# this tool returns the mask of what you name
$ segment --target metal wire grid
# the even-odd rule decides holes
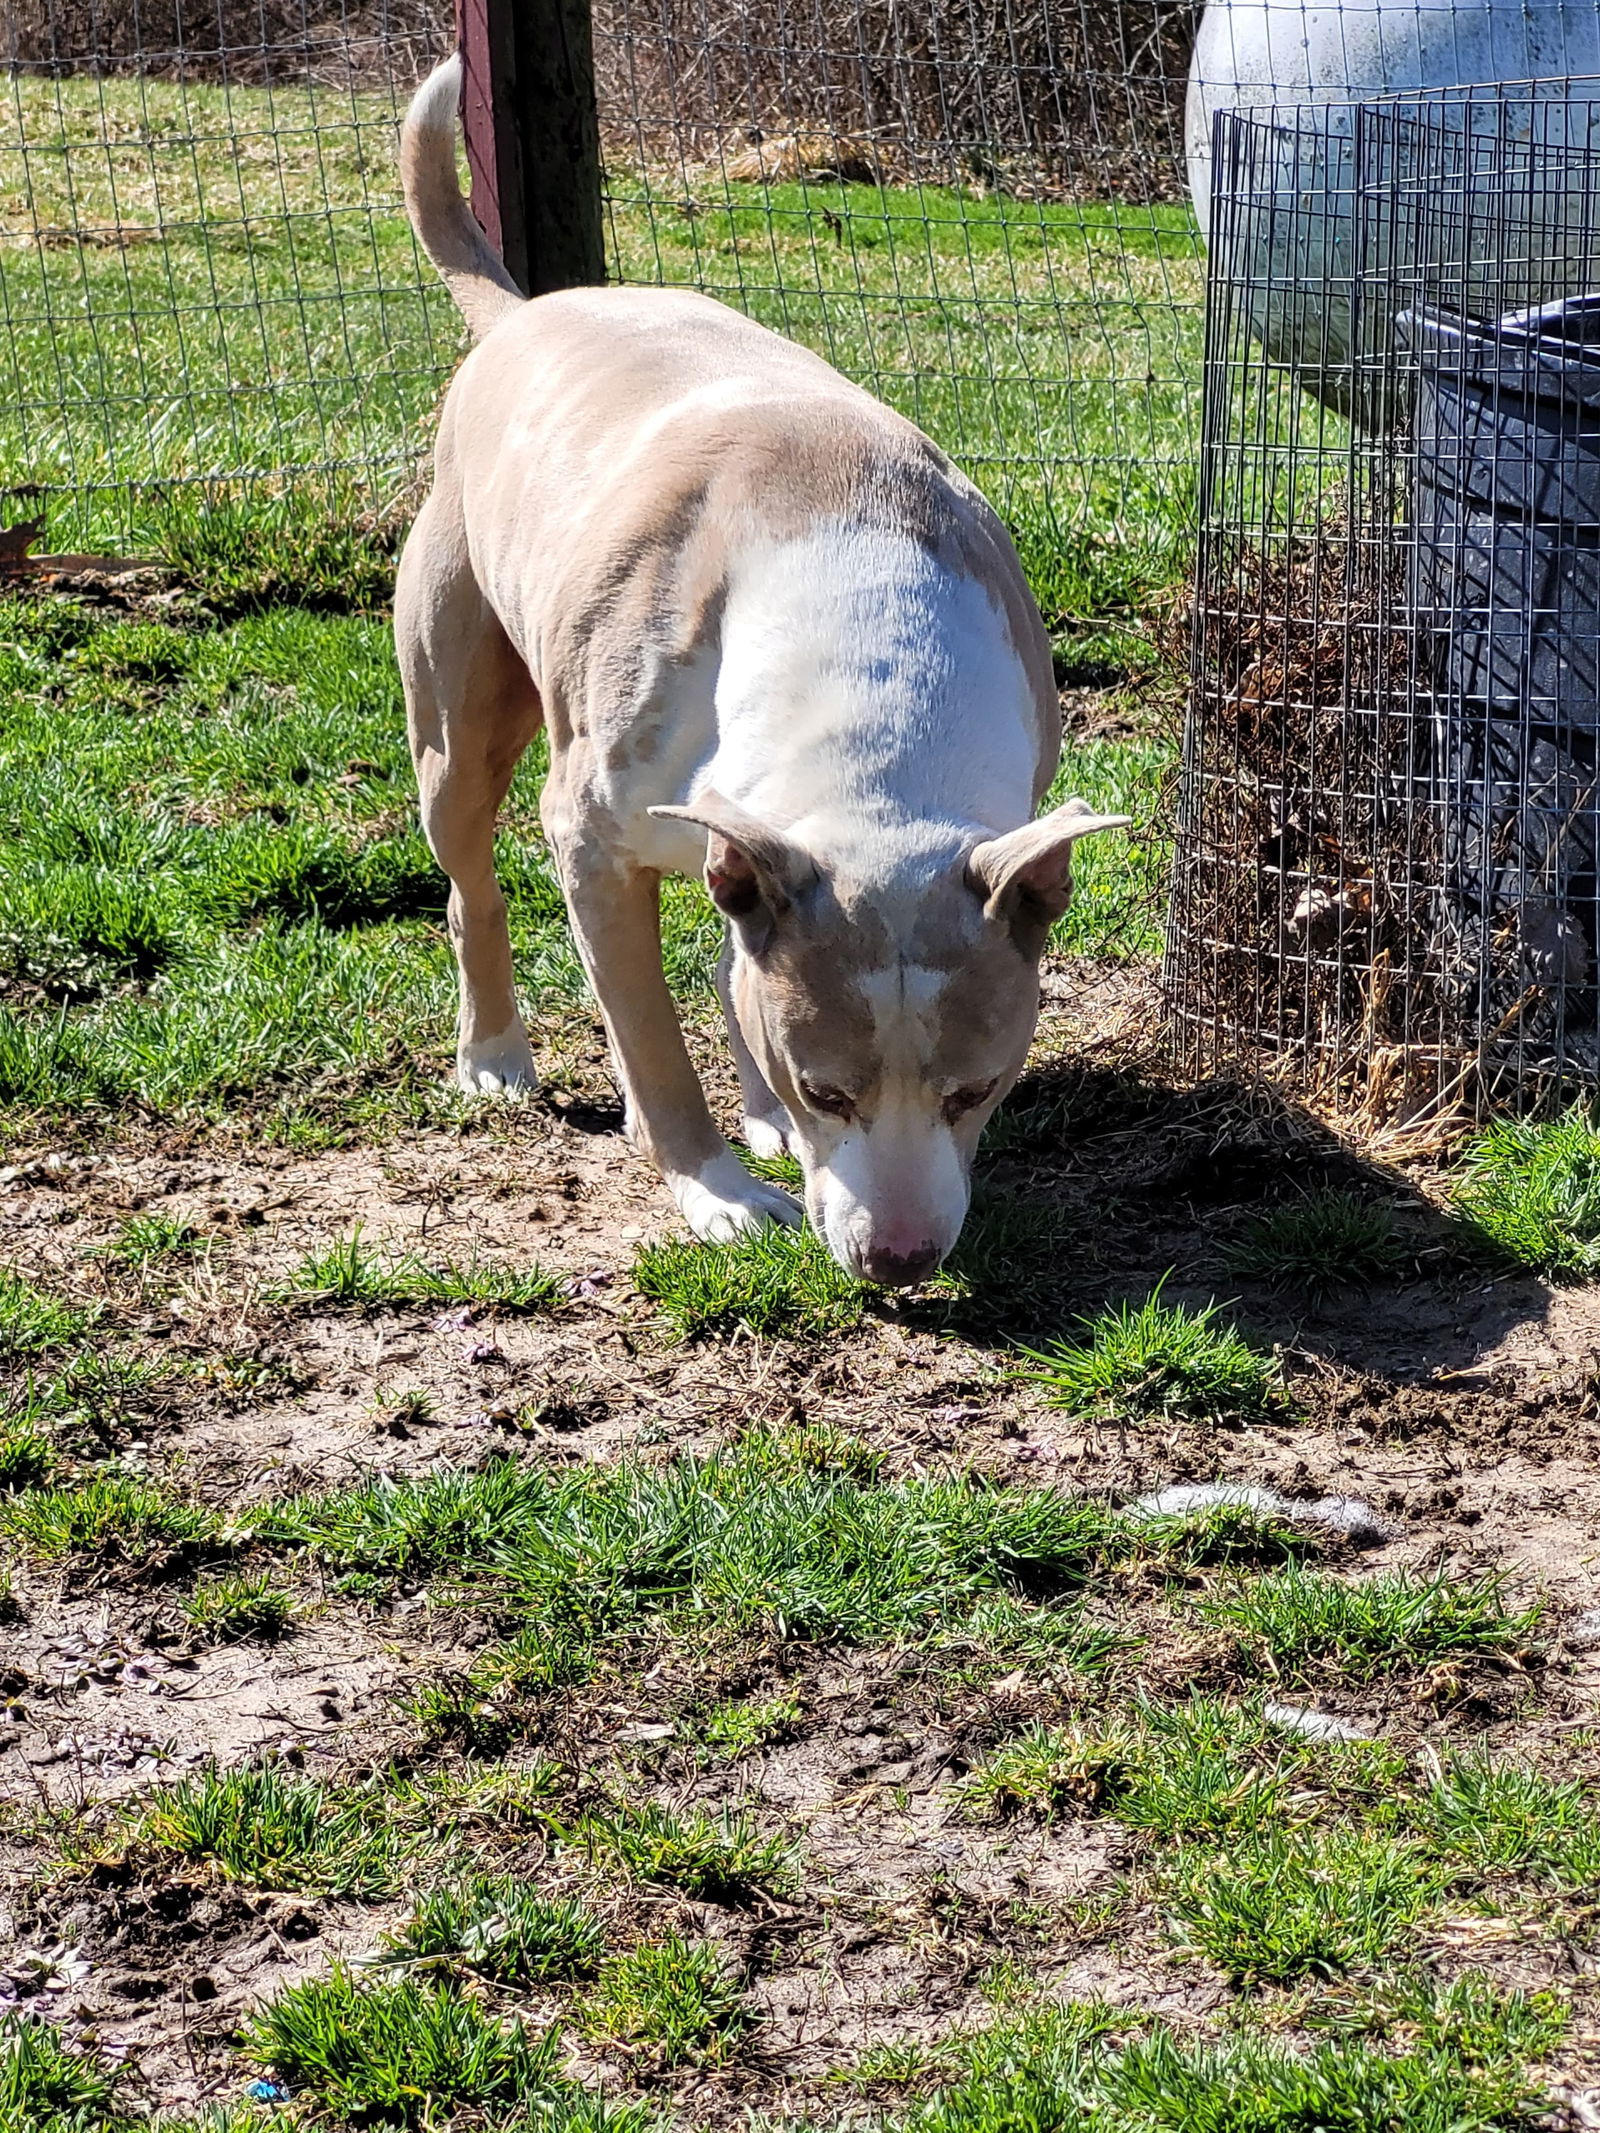
[[[1495,322],[1600,285],[1600,82],[1566,81],[1442,93],[1367,106],[1220,117],[1216,122],[1193,691],[1186,737],[1165,982],[1185,1052],[1201,1072],[1270,1057],[1388,1119],[1556,1098],[1600,1069],[1596,731],[1600,718],[1600,470],[1600,407],[1582,397],[1580,351]]]
[[[871,0],[751,0],[736,9],[708,0],[604,0],[595,17],[612,267],[622,280],[697,285],[810,345],[924,427],[982,482],[1013,524],[1042,591],[1052,545],[1092,527],[1103,540],[1164,545],[1186,539],[1193,519],[1202,293],[1200,246],[1184,194],[1181,97],[1195,10],[1130,1],[1049,11],[1029,0],[910,10]]]
[[[359,501],[382,498],[417,461],[437,394],[463,344],[456,314],[414,245],[401,208],[394,151],[396,117],[426,57],[427,26],[382,4],[363,12],[295,0],[217,0],[152,26],[177,42],[145,40],[136,10],[95,11],[78,0],[30,0],[27,19],[11,15],[10,73],[0,84],[0,487],[24,493],[10,515],[45,513],[50,545],[96,547],[148,537],[153,517],[197,485],[331,480]]]

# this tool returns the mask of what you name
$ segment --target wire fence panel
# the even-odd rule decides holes
[[[882,0],[598,0],[595,23],[613,272],[623,280],[699,286],[808,345],[928,430],[986,489],[1011,524],[1046,610],[1103,612],[1107,600],[1170,577],[1189,541],[1195,476],[1203,291],[1199,241],[1183,183],[1182,99],[1195,10],[1142,0],[1055,10],[1028,0],[952,9]]]
[[[611,274],[626,281],[697,285],[808,344],[921,424],[983,483],[1012,524],[1046,611],[1104,615],[1173,580],[1187,558],[1193,521],[1202,308],[1201,250],[1185,190],[1181,104],[1196,9],[1185,0],[1090,0],[1058,13],[1033,0],[962,9],[885,0],[599,0],[595,20]],[[52,548],[156,544],[172,514],[245,484],[256,502],[325,481],[354,509],[380,510],[419,465],[439,391],[464,346],[457,318],[406,228],[396,175],[395,124],[411,88],[455,34],[438,0],[0,0],[0,481],[10,517],[44,514]]]
[[[1165,981],[1185,1052],[1198,1071],[1235,1067],[1269,1055],[1388,1123],[1556,1101],[1600,1072],[1600,104],[1593,78],[1382,100],[1366,106],[1217,119],[1193,688],[1182,779]]]
[[[454,309],[415,247],[401,207],[395,160],[395,120],[417,77],[448,40],[440,24],[385,0],[360,12],[286,0],[137,0],[12,0],[0,20],[0,290],[0,488],[36,494],[51,546],[92,548],[151,539],[198,488],[327,481],[356,508],[391,495],[418,460],[439,390],[464,343]]]

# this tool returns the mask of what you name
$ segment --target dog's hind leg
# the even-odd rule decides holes
[[[598,859],[585,838],[560,834],[548,785],[546,822],[562,860],[563,880],[575,937],[603,1014],[625,1100],[629,1136],[657,1165],[690,1229],[704,1242],[725,1242],[770,1222],[798,1225],[800,1211],[790,1196],[752,1176],[716,1128],[691,1063],[660,961],[659,874]]]
[[[731,990],[732,946],[726,940],[717,971],[717,986],[741,1090],[744,1138],[752,1153],[761,1158],[774,1157],[788,1150],[792,1124],[786,1109],[768,1085],[749,1048],[739,1024]]]
[[[538,1079],[529,1042],[515,999],[506,906],[493,866],[495,823],[519,758],[541,724],[542,710],[534,685],[451,540],[449,519],[429,499],[407,544],[397,581],[395,621],[424,833],[440,867],[451,879],[447,921],[461,979],[456,1078],[468,1091],[499,1092],[536,1088]]]

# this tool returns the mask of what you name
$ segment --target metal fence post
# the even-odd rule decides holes
[[[475,214],[514,278],[530,295],[604,280],[599,135],[589,0],[457,0],[458,37],[463,57],[462,111]]]

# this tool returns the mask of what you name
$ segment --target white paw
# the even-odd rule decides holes
[[[698,1176],[670,1180],[681,1214],[699,1242],[728,1243],[743,1235],[752,1234],[770,1222],[797,1228],[803,1219],[800,1207],[787,1193],[752,1176],[730,1150],[712,1161]]]
[[[466,1092],[482,1094],[507,1094],[536,1091],[540,1083],[525,1029],[519,1020],[497,1037],[460,1045],[457,1058],[457,1081]]]
[[[773,1159],[790,1151],[790,1131],[787,1119],[781,1112],[772,1116],[760,1117],[747,1114],[742,1121],[743,1137],[752,1154],[761,1159]]]

